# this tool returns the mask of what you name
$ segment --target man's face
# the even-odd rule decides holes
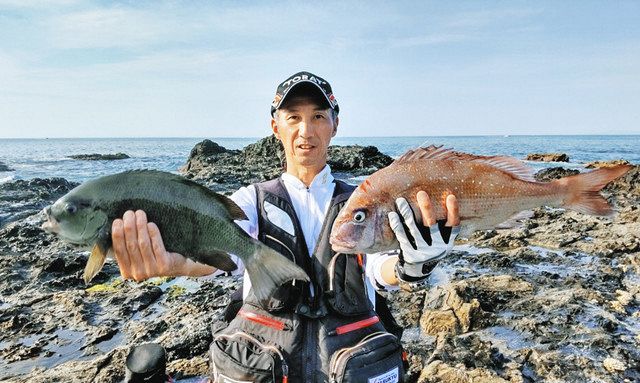
[[[338,122],[337,117],[334,122],[332,110],[319,106],[311,100],[302,98],[292,100],[279,110],[272,122],[272,128],[275,135],[283,144],[287,160],[288,171],[290,166],[310,167],[319,171],[326,165],[327,151],[331,138],[336,135]]]

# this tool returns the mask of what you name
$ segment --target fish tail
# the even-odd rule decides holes
[[[618,165],[607,168],[602,168],[589,172],[562,178],[552,182],[561,186],[567,192],[562,206],[583,213],[592,215],[609,216],[614,212],[609,204],[598,192],[612,181],[628,172],[634,166],[630,165]]]
[[[246,261],[245,266],[250,278],[254,295],[261,301],[265,301],[269,299],[278,287],[291,280],[298,280],[309,281],[309,278],[305,271],[294,263],[276,251],[261,243],[256,243],[256,252]]]

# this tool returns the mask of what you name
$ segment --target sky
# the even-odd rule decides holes
[[[278,84],[297,71],[307,70],[329,80],[340,106],[340,136],[516,135],[521,134],[640,134],[640,2],[636,1],[368,1],[278,2],[212,1],[150,1],[0,0],[0,138],[55,137],[261,137],[270,133],[269,107]]]

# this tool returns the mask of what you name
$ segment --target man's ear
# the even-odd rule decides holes
[[[276,137],[278,139],[280,139],[279,132],[278,133],[278,128],[276,120],[273,117],[271,120],[271,125],[273,133]]]
[[[333,129],[332,137],[333,137],[337,134],[337,130],[339,123],[339,117],[336,116],[335,121],[335,123]]]

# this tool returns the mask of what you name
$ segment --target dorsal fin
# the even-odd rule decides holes
[[[403,163],[411,161],[424,160],[453,160],[483,163],[509,173],[518,178],[525,181],[536,182],[534,176],[535,170],[531,168],[516,158],[507,156],[487,156],[477,155],[454,151],[450,148],[444,148],[440,146],[429,145],[431,146],[412,149],[397,159],[394,163]]]
[[[222,194],[217,193],[206,187],[193,181],[180,176],[175,175],[175,181],[181,182],[192,187],[198,188],[200,192],[210,197],[215,199],[223,205],[226,209],[233,220],[246,220],[248,219],[246,215],[242,209],[232,200],[228,197]]]

